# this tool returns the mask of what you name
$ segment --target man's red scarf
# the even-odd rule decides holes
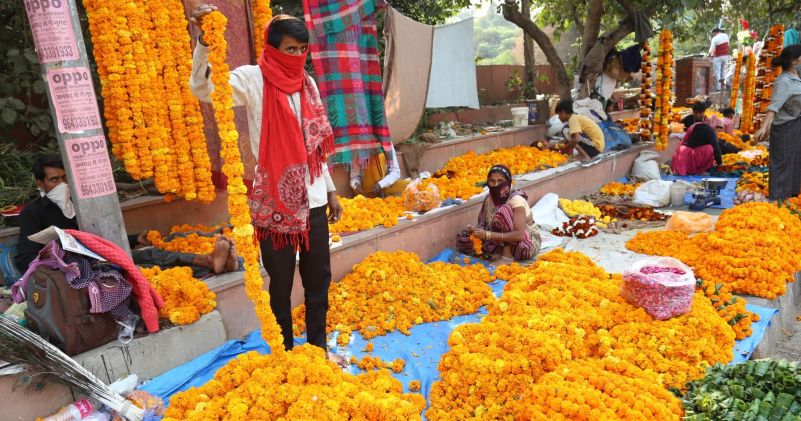
[[[256,174],[250,202],[253,223],[259,239],[271,238],[275,249],[291,244],[298,246],[304,244],[308,247],[309,216],[309,204],[306,178],[307,172],[312,182],[322,175],[322,167],[334,146],[334,137],[325,109],[309,75],[305,73],[306,54],[295,56],[281,52],[266,42],[270,25],[282,17],[276,16],[265,29],[265,48],[259,61],[264,81],[262,123]],[[300,125],[287,96],[300,92]]]

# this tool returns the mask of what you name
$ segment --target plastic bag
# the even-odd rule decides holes
[[[415,212],[426,212],[431,210],[440,206],[441,202],[440,194],[436,185],[429,180],[415,180],[408,185],[403,192],[402,197],[405,210]]]
[[[565,123],[560,120],[558,115],[553,115],[548,121],[548,127],[546,131],[546,137],[550,139],[554,137],[562,137],[562,130],[565,125]]]
[[[654,318],[664,320],[687,313],[691,310],[696,280],[691,268],[674,258],[668,257],[650,257],[637,262],[629,269],[624,272],[621,294],[630,304],[641,307]]]
[[[632,167],[631,176],[644,181],[661,179],[658,160],[659,160],[660,156],[657,152],[651,151],[642,151],[635,160]]]
[[[666,229],[682,231],[690,233],[694,233],[707,232],[712,230],[714,226],[711,216],[702,212],[693,212],[675,211],[666,225]]]
[[[644,206],[657,207],[663,207],[668,206],[671,202],[670,187],[671,189],[671,182],[659,180],[652,180],[644,183],[637,188],[631,200],[636,204]]]

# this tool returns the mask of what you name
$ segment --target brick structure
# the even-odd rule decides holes
[[[704,57],[687,57],[675,61],[675,78],[674,82],[675,90],[675,106],[688,106],[687,99],[700,95],[707,96],[711,95],[711,88],[714,86],[711,66],[712,64],[711,59]]]

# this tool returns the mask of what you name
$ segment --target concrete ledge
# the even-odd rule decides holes
[[[214,310],[191,325],[177,326],[135,339],[127,345],[123,345],[116,341],[76,356],[73,358],[107,384],[130,374],[137,374],[141,380],[153,378],[210,350],[221,345],[227,340],[220,313]]]
[[[796,281],[787,284],[787,291],[784,295],[771,300],[763,298],[751,296],[742,296],[748,303],[765,307],[779,310],[772,320],[770,325],[758,347],[756,349],[752,358],[766,358],[775,355],[778,348],[778,344],[784,337],[784,332],[792,323],[797,323],[796,319],[797,313],[801,304],[801,273],[796,273],[795,277]]]

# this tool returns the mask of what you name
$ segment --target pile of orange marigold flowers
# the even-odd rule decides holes
[[[160,232],[153,230],[147,232],[146,237],[149,243],[153,246],[160,249],[182,253],[205,254],[209,254],[213,252],[216,240],[214,236],[209,234],[217,232],[230,237],[231,231],[230,226],[220,226],[212,227],[201,225],[190,225],[184,224],[171,227],[169,239],[163,237]]]
[[[639,188],[640,183],[631,184],[627,184],[616,181],[611,181],[606,184],[600,189],[600,193],[615,196],[633,196],[633,195],[638,186]]]
[[[690,237],[684,233],[672,231],[655,231],[639,233],[626,244],[630,250],[644,254],[672,256],[692,267],[697,277],[716,284],[728,285],[734,293],[747,294],[772,299],[786,292],[786,283],[794,281],[794,275],[801,267],[801,221],[787,209],[768,203],[746,203],[724,211],[719,218],[714,231]]]
[[[358,375],[347,374],[335,364],[327,360],[324,351],[305,343],[289,352],[265,355],[254,352],[242,354],[218,371],[212,380],[198,388],[192,388],[172,396],[164,421],[227,420],[275,420],[279,419],[328,420],[351,419],[419,420],[426,400],[418,393],[402,394],[402,383],[392,377],[388,370],[380,370]]]
[[[345,233],[356,232],[370,229],[380,225],[388,229],[398,224],[400,217],[404,216],[404,208],[402,199],[398,197],[376,198],[369,198],[359,195],[352,199],[342,198],[338,199],[343,208],[342,217],[339,221],[329,226],[329,231],[333,233]]]
[[[506,267],[497,275],[512,275],[502,296],[480,323],[460,325],[449,337],[450,350],[439,362],[440,380],[433,385],[426,417],[432,420],[479,418],[563,419],[592,420],[610,417],[617,419],[680,419],[683,414],[679,400],[663,389],[684,387],[687,381],[703,377],[706,366],[731,361],[735,334],[703,296],[697,293],[690,313],[665,321],[656,321],[641,309],[628,304],[620,295],[621,276],[609,274],[581,253],[556,250],[541,256],[535,265],[525,268],[514,265]]]
[[[216,306],[216,294],[210,290],[205,283],[193,277],[192,269],[188,267],[175,267],[164,270],[157,267],[143,268],[140,270],[163,299],[165,304],[159,311],[159,316],[168,319],[175,324],[184,325],[194,323],[203,315],[212,311]]]
[[[339,282],[332,284],[329,294],[330,307],[336,311],[330,311],[327,320],[327,332],[339,331],[338,342],[342,345],[349,343],[351,332],[358,331],[366,340],[396,330],[408,335],[412,325],[451,319],[456,316],[475,313],[479,308],[495,301],[488,283],[495,280],[483,265],[462,266],[441,262],[424,264],[416,254],[402,251],[391,252],[380,251],[370,255]],[[304,318],[306,306],[300,305],[293,312],[295,334],[299,335],[305,328]]]

